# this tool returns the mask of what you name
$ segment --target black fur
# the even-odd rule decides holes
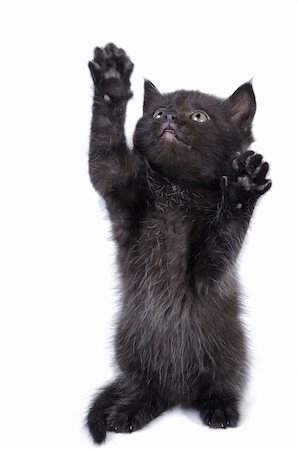
[[[95,189],[105,200],[118,250],[118,263],[121,280],[121,308],[115,338],[116,360],[119,370],[116,380],[99,392],[90,406],[87,423],[94,442],[103,443],[107,431],[130,432],[139,429],[173,405],[192,406],[198,410],[204,423],[216,428],[236,426],[239,418],[239,403],[246,384],[248,363],[245,335],[240,319],[239,288],[236,271],[236,263],[257,199],[271,187],[271,181],[266,179],[269,166],[262,161],[262,156],[247,149],[253,141],[251,126],[256,107],[254,93],[250,83],[243,84],[229,99],[221,99],[195,91],[180,91],[162,95],[151,82],[145,81],[144,113],[135,130],[133,150],[128,149],[124,133],[124,124],[127,101],[132,96],[129,80],[133,65],[123,50],[109,43],[104,49],[96,48],[93,61],[88,64],[95,84],[89,160],[90,176]],[[206,121],[193,121],[190,116],[196,110],[204,111],[198,117]],[[157,117],[152,115],[159,108],[164,108]]]

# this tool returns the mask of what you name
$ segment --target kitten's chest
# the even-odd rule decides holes
[[[148,270],[154,270],[159,269],[164,276],[179,277],[184,277],[187,267],[188,259],[192,245],[192,237],[194,229],[200,228],[200,215],[201,217],[200,205],[194,201],[189,192],[181,187],[171,183],[171,185],[156,188],[154,192],[154,198],[144,217],[139,221],[139,236],[135,250],[141,255],[145,255],[144,262]]]
[[[127,267],[129,275],[133,281],[134,288],[143,293],[143,298],[147,298],[150,304],[153,298],[157,301],[165,301],[178,295],[182,298],[185,294],[187,283],[188,259],[190,247],[190,239],[193,222],[190,213],[183,205],[178,203],[183,200],[173,196],[170,200],[160,201],[158,198],[153,207],[148,209],[147,213],[139,222],[137,239],[132,240],[131,247],[129,254]]]
[[[162,211],[156,210],[150,213],[141,223],[141,233],[139,243],[139,250],[146,256],[144,262],[146,266],[152,269],[160,269],[164,274],[169,271],[174,276],[173,270],[185,271],[187,259],[189,243],[189,238],[191,227],[191,223],[188,217],[180,211],[174,209]]]

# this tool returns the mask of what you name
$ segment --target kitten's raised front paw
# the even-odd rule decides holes
[[[230,210],[234,213],[241,212],[247,207],[253,207],[255,204],[258,198],[270,189],[272,184],[271,180],[266,178],[269,169],[269,165],[267,162],[263,162],[263,156],[250,150],[242,153],[237,153],[231,163],[231,173],[227,176],[222,176],[221,181],[221,187],[226,201],[230,206]]]
[[[267,162],[263,162],[263,156],[250,150],[237,155],[232,162],[233,169],[235,170],[236,180],[233,184],[247,192],[250,192],[258,196],[262,195],[270,189],[272,184],[271,180],[265,178],[269,169],[269,165]]]
[[[94,59],[88,63],[95,87],[100,95],[108,102],[117,102],[121,100],[128,100],[132,95],[130,88],[130,78],[134,65],[123,49],[117,47],[112,43],[111,43],[102,48],[96,47],[94,51]]]
[[[239,414],[237,408],[233,406],[218,406],[214,407],[210,406],[209,407],[200,411],[201,419],[202,417],[203,422],[211,428],[222,428],[224,429],[230,427],[236,427],[238,423],[239,419]]]

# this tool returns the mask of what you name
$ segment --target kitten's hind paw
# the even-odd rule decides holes
[[[236,427],[238,423],[239,419],[239,414],[237,408],[229,406],[222,407],[218,407],[213,408],[209,407],[200,411],[200,414],[204,424],[208,425],[211,428],[222,428],[224,429],[230,427]]]
[[[118,433],[131,433],[140,429],[146,424],[142,422],[141,415],[139,418],[137,414],[131,416],[126,412],[119,412],[115,411],[111,412],[107,420],[107,431],[110,431]]]
[[[132,95],[130,88],[130,78],[134,65],[123,49],[117,47],[111,43],[102,48],[96,47],[94,51],[94,58],[88,64],[96,90],[106,101],[117,102],[121,100],[128,100]]]

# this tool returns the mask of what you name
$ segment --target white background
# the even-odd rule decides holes
[[[294,449],[297,435],[297,333],[296,245],[297,173],[297,70],[295,62],[297,57],[295,4],[286,1],[274,2],[183,1],[177,2],[50,2],[7,2],[2,9],[2,146],[3,241],[2,326],[2,445],[2,449],[86,449],[94,447],[83,427],[83,418],[92,393],[113,375],[109,343],[116,306],[113,242],[108,240],[109,223],[105,211],[88,179],[87,158],[92,91],[87,65],[94,47],[112,41],[126,49],[135,64],[132,82],[135,95],[128,108],[127,134],[131,135],[141,111],[143,77],[150,78],[163,92],[180,88],[195,89],[227,97],[240,85],[253,77],[258,106],[254,129],[256,137],[253,149],[262,153],[271,164],[272,190],[260,201],[241,258],[240,272],[246,295],[247,324],[250,331],[254,365],[240,428],[225,431],[209,429],[202,425],[195,412],[183,411],[178,408],[157,419],[142,431],[129,435],[108,435],[105,449]]]

